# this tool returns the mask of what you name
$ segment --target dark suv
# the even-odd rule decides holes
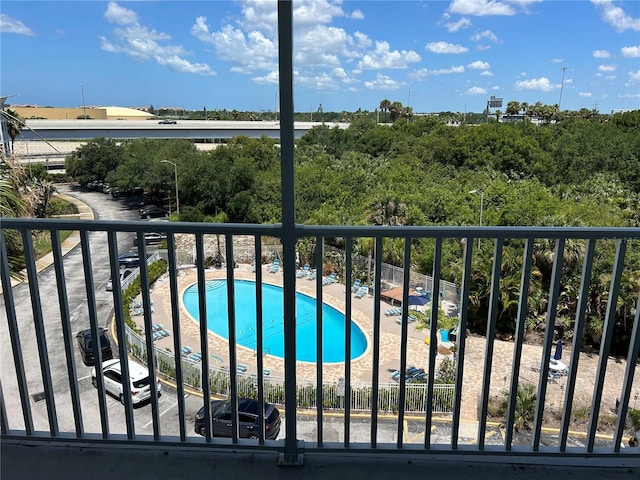
[[[239,438],[259,439],[258,411],[259,405],[256,400],[243,398],[238,400]],[[211,435],[221,437],[232,437],[231,400],[215,400],[210,402],[211,414]],[[265,415],[265,438],[271,440],[275,440],[278,436],[280,429],[281,421],[279,412],[272,403],[264,403]],[[204,410],[204,406],[195,414],[195,433],[205,436]]]
[[[91,330],[87,329],[77,333],[76,337],[83,361],[87,365],[94,365],[95,361],[94,354],[94,343],[92,337]],[[103,328],[98,328],[99,335],[102,354],[102,361],[111,360],[113,356],[111,344]]]

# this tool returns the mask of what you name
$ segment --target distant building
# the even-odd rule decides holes
[[[75,120],[85,118],[100,120],[147,120],[156,116],[147,112],[131,108],[119,107],[90,107],[68,108],[42,107],[24,106],[13,105],[9,107],[24,119]]]
[[[543,121],[537,117],[532,117],[522,114],[504,114],[499,117],[498,122],[501,123],[516,123],[521,122],[528,121],[536,125],[539,125],[543,123]]]

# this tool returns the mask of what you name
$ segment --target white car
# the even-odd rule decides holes
[[[132,397],[132,402],[135,406],[151,397],[150,374],[147,368],[138,364],[128,360],[128,364],[130,379],[130,386]],[[105,391],[118,398],[124,405],[124,391],[123,386],[120,359],[114,359],[102,363],[102,368]],[[92,374],[92,384],[97,388],[96,373],[96,369],[94,368]],[[161,384],[156,379],[158,396],[160,396]]]

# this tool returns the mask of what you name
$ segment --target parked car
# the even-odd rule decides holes
[[[240,398],[238,402],[239,438],[259,439],[259,412],[259,405],[257,401],[253,399]],[[210,402],[211,414],[211,435],[221,437],[232,437],[231,406],[231,400],[215,400]],[[280,414],[278,410],[273,404],[265,403],[265,439],[275,440],[279,434],[281,422]],[[201,435],[205,436],[204,406],[195,414],[195,432]]]
[[[158,122],[160,124],[177,124],[177,121],[172,119],[165,119]]]
[[[159,244],[167,238],[165,233],[145,233],[144,235],[145,245],[155,245]],[[133,240],[133,245],[136,246],[138,245],[138,238],[136,234]]]
[[[140,258],[138,252],[129,252],[124,254],[123,254],[118,257],[118,261],[121,268],[132,268],[140,266]],[[147,259],[151,257],[152,254],[147,253]]]
[[[150,375],[148,368],[138,364],[128,359],[128,364],[132,402],[135,405],[147,400],[151,397]],[[105,391],[117,398],[124,404],[124,389],[122,381],[121,364],[120,359],[116,359],[103,362],[102,367]],[[95,366],[92,373],[92,384],[97,388],[96,373]],[[156,379],[158,396],[160,395],[161,386],[160,382]]]
[[[76,338],[83,361],[87,365],[94,365],[95,361],[94,354],[94,349],[95,343],[93,340],[91,329],[83,330],[77,333]],[[106,331],[102,328],[98,328],[99,339],[101,347],[102,361],[113,359],[112,347],[109,339],[106,334]]]
[[[131,190],[122,190],[115,188],[109,190],[113,198],[129,197],[142,195],[144,193],[144,189],[141,187],[136,187]]]
[[[133,268],[124,268],[120,270],[120,284],[122,285],[123,281],[132,274],[134,273],[135,269]],[[106,287],[107,292],[108,291],[112,291],[113,289],[113,282],[111,276],[107,282]]]
[[[168,212],[164,208],[154,205],[147,205],[139,209],[139,214],[141,218],[148,218],[163,217],[167,216]]]

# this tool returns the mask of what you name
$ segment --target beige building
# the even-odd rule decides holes
[[[74,120],[81,118],[86,114],[90,119],[103,120],[145,120],[156,116],[145,111],[130,108],[118,107],[54,108],[55,107],[30,107],[10,106],[9,108],[19,114],[21,118],[26,119]]]

